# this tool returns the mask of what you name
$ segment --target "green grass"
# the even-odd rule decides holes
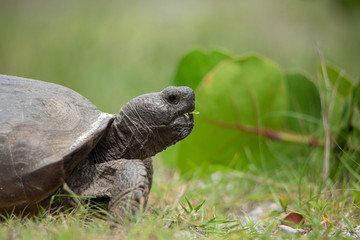
[[[359,191],[350,175],[344,182],[335,183],[329,181],[325,184],[319,184],[315,180],[321,182],[320,176],[316,179],[308,174],[300,175],[296,169],[289,169],[286,165],[273,176],[268,176],[235,171],[221,172],[216,172],[205,178],[195,177],[185,181],[176,170],[168,169],[156,159],[155,164],[155,178],[147,209],[130,222],[120,223],[109,221],[101,211],[88,208],[78,209],[64,213],[58,212],[50,214],[45,211],[36,217],[23,219],[13,216],[4,219],[0,226],[0,239],[140,239],[188,239],[192,238],[211,239],[251,239],[288,238],[289,235],[277,232],[280,220],[285,216],[284,207],[288,212],[294,211],[303,215],[306,219],[303,227],[307,231],[312,230],[311,234],[307,233],[306,238],[317,239],[328,236],[338,240],[341,236],[340,229],[352,229],[358,225],[360,208],[357,203]],[[299,234],[299,238],[305,238]]]

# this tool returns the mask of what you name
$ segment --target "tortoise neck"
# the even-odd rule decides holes
[[[151,129],[147,127],[147,124],[141,122],[141,120],[134,118],[135,116],[129,111],[125,105],[120,112],[115,118],[112,124],[108,127],[107,131],[93,150],[90,155],[90,161],[93,163],[97,163],[120,159],[144,159],[153,156],[157,152],[154,152],[155,148],[149,145],[151,133]]]

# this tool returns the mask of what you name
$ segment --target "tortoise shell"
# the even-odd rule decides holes
[[[20,208],[37,203],[46,198],[56,191],[79,162],[84,159],[97,143],[109,125],[114,120],[114,115],[104,113],[97,109],[89,100],[72,90],[56,84],[5,75],[0,75],[0,209],[11,209],[15,206]]]

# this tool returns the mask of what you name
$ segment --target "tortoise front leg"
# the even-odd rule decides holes
[[[152,182],[153,171],[151,157],[144,160],[134,159],[122,159],[96,164],[95,165],[83,164],[76,169],[69,180],[67,182],[69,186],[76,194],[86,196],[93,196],[100,200],[100,201],[108,203],[109,211],[111,214],[117,217],[123,217],[128,214],[133,215],[140,209],[145,208],[148,198]]]
[[[147,203],[152,182],[152,164],[151,159],[141,160],[135,160],[131,159],[129,160],[122,160],[117,169],[117,173],[114,179],[112,195],[109,202],[109,212],[113,215],[118,217],[122,217],[125,215],[134,215],[139,210],[144,209]]]

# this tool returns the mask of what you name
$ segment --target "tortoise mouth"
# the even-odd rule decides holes
[[[188,112],[181,114],[177,116],[171,121],[171,125],[176,125],[189,126],[193,126],[194,124],[194,118],[192,113]]]
[[[188,136],[191,133],[194,126],[194,118],[192,113],[188,112],[186,112],[174,118],[172,122],[171,123],[172,128],[175,129],[176,129],[177,135],[177,141],[181,140]]]

